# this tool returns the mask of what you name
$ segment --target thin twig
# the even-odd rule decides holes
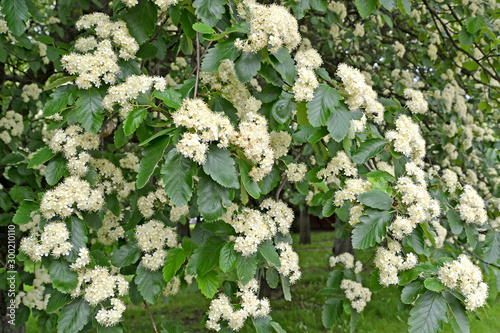
[[[202,59],[208,51],[210,47],[213,42],[214,41],[210,41],[206,48],[205,49],[202,55],[201,56]],[[196,72],[194,71],[197,71],[199,67],[198,68],[198,64],[197,63],[191,72],[188,77],[188,79],[192,77],[191,76]]]
[[[199,79],[200,67],[200,49],[199,36],[199,32],[196,32],[196,44],[197,62],[196,77],[194,89],[194,98],[198,97],[197,96]]]
[[[148,312],[154,329],[155,333],[158,333],[158,331],[154,321],[154,319],[150,310],[145,300],[144,303],[144,304]]]

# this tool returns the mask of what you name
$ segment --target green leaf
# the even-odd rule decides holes
[[[355,163],[360,164],[365,163],[369,159],[375,156],[384,150],[386,144],[385,140],[381,139],[373,138],[362,142],[359,148],[356,153],[352,157],[352,159]]]
[[[221,185],[228,188],[239,188],[238,175],[234,161],[229,150],[223,149],[218,148],[216,144],[211,144],[208,151],[207,155],[207,159],[203,167],[204,172],[212,177],[211,178]]]
[[[231,241],[226,243],[220,252],[219,263],[220,269],[225,273],[226,273],[234,269],[238,260],[238,254],[234,248],[234,243],[235,242]]]
[[[329,131],[333,139],[337,142],[341,142],[345,138],[348,133],[350,128],[351,114],[346,108],[342,107],[343,108],[337,108],[336,112],[332,113],[326,124]]]
[[[38,210],[40,206],[37,202],[33,201],[23,200],[21,203],[14,216],[12,222],[16,224],[21,225],[25,224],[31,221],[31,213]]]
[[[323,307],[322,314],[322,321],[325,328],[332,328],[340,318],[343,312],[342,300],[335,298],[328,299]]]
[[[393,175],[385,171],[377,170],[376,171],[372,171],[366,174],[367,178],[368,177],[383,179],[389,181],[395,181],[396,179]]]
[[[215,32],[215,30],[209,26],[203,23],[194,23],[192,27],[194,30],[204,34],[214,34]]]
[[[405,285],[413,281],[418,278],[421,272],[421,270],[416,267],[414,267],[406,271],[402,272],[400,280],[399,285]]]
[[[128,266],[135,263],[140,259],[142,255],[142,251],[134,244],[129,243],[122,246],[111,255],[111,262],[114,266],[119,267],[123,267]]]
[[[43,112],[43,116],[46,117],[51,116],[59,112],[63,109],[69,104],[72,104],[77,95],[78,90],[75,86],[71,85],[60,86],[54,93],[52,93],[47,101],[44,106]]]
[[[52,290],[50,294],[46,309],[47,313],[53,313],[57,311],[63,307],[71,301],[72,299],[70,295],[62,293],[56,290]]]
[[[28,164],[28,168],[32,168],[48,161],[53,158],[56,154],[47,146],[45,146],[37,151],[33,156],[29,162]]]
[[[416,280],[407,284],[403,289],[401,295],[401,301],[405,304],[409,304],[413,303],[417,299],[418,295],[424,292],[425,290],[422,280]]]
[[[282,124],[286,122],[290,117],[292,113],[292,111],[296,108],[296,104],[293,102],[291,98],[280,98],[279,100],[274,103],[272,107],[271,112],[274,118],[278,123]]]
[[[139,170],[137,175],[136,182],[137,189],[144,187],[149,180],[155,169],[157,164],[162,157],[165,149],[169,143],[171,137],[161,137],[154,140],[147,146],[143,152],[143,157],[141,160]]]
[[[467,27],[462,27],[462,29],[458,35],[460,43],[465,46],[471,46],[474,41],[474,35],[468,32],[466,28]]]
[[[195,162],[185,157],[175,149],[173,149],[167,154],[165,164],[161,170],[165,186],[165,189],[169,197],[176,206],[182,207],[188,203],[192,196],[193,178],[197,171]]]
[[[270,324],[275,331],[277,333],[287,333],[281,326],[279,323],[272,321],[271,320]]]
[[[500,256],[500,233],[497,232],[493,230],[489,230],[487,234],[485,240],[483,250],[484,260],[489,263],[493,263],[497,262]]]
[[[445,291],[443,294],[450,310],[451,314],[449,317],[452,328],[455,333],[470,333],[470,327],[467,314],[464,305],[454,296],[449,292]]]
[[[268,262],[276,267],[281,267],[281,264],[279,256],[274,245],[272,241],[266,241],[260,244],[259,243],[258,249],[259,251],[262,255]]]
[[[410,312],[410,316],[408,321],[410,333],[435,333],[440,329],[441,321],[446,320],[447,308],[447,304],[443,296],[439,293],[428,291],[419,297],[415,303],[414,307]]]
[[[196,8],[195,14],[202,19],[204,23],[211,27],[215,26],[222,17],[225,11],[224,5],[226,4],[226,0],[195,0],[192,7]]]
[[[239,58],[235,61],[234,66],[235,72],[238,79],[241,83],[246,83],[256,76],[261,67],[262,55],[260,52],[256,53],[252,53],[242,52]]]
[[[144,0],[140,0],[138,4],[133,7],[128,9],[126,14],[124,16],[124,20],[126,21],[130,34],[136,39],[139,44],[143,44],[153,33],[155,30],[155,25],[157,21],[157,9],[155,5],[150,1]]]
[[[433,291],[440,291],[444,289],[445,287],[446,286],[442,285],[438,278],[434,277],[429,277],[424,281],[424,285],[426,289]]]
[[[352,244],[355,249],[364,249],[373,246],[377,243],[381,242],[386,234],[386,228],[390,223],[393,215],[387,211],[383,211],[368,209],[370,210],[365,211],[365,215],[361,216],[358,223],[352,233]]]
[[[69,241],[72,246],[70,253],[65,258],[71,262],[75,262],[78,257],[80,249],[87,246],[86,245],[88,239],[87,236],[87,231],[85,226],[83,222],[76,216],[72,216],[67,223],[67,227],[70,233],[70,237]]]
[[[392,11],[396,4],[396,0],[380,0],[380,4],[389,11]]]
[[[230,197],[232,189],[225,188],[214,181],[209,177],[203,174],[204,175],[200,175],[199,186],[197,194],[197,202],[199,211],[205,220],[209,221],[215,221],[225,214],[226,210],[224,206],[229,207],[231,203]]]
[[[139,292],[144,299],[151,304],[155,304],[157,301],[160,294],[167,284],[163,277],[162,271],[151,271],[147,269],[141,264],[137,268],[136,275],[134,280],[137,285],[137,288]]]
[[[266,280],[270,287],[274,289],[275,288],[278,286],[280,277],[279,274],[276,269],[271,268],[267,268],[266,270],[265,277],[266,275]]]
[[[198,275],[203,275],[207,273],[215,268],[219,262],[219,255],[222,249],[226,243],[222,238],[215,236],[211,236],[195,250],[190,260],[189,265],[195,267],[195,270]]]
[[[164,279],[167,283],[170,282],[176,273],[186,260],[186,252],[181,248],[173,248],[175,249],[168,250],[166,259],[165,260],[165,264],[163,268],[163,275]]]
[[[316,127],[324,124],[329,118],[332,112],[339,103],[341,97],[337,90],[325,84],[321,84],[315,91],[313,99],[307,103],[307,111],[308,119],[311,124]]]
[[[80,90],[78,99],[75,104],[79,107],[76,110],[76,114],[80,123],[85,130],[92,133],[97,133],[100,129],[103,123],[104,117],[102,113],[102,96],[96,88],[91,88],[87,90]]]
[[[286,277],[282,274],[280,274],[282,285],[283,295],[285,300],[287,301],[291,301],[292,299],[292,298],[290,290],[290,281],[288,277]]]
[[[236,265],[238,279],[244,286],[254,277],[257,270],[257,259],[255,254],[247,256],[243,256],[240,252],[238,255],[238,261]]]
[[[124,133],[123,124],[122,122],[117,128],[115,131],[114,139],[114,143],[116,147],[116,148],[120,148],[126,144],[132,137],[132,135],[128,136],[127,137]]]
[[[154,97],[155,97],[161,100],[169,107],[174,108],[172,109],[177,109],[181,106],[182,102],[182,95],[178,92],[171,88],[166,89],[162,91],[156,90],[154,92]]]
[[[78,274],[70,270],[69,264],[65,259],[60,258],[58,259],[54,259],[50,265],[49,271],[53,287],[63,293],[67,293],[76,288],[78,284]]]
[[[260,191],[261,191],[261,194],[266,195],[272,191],[278,184],[280,180],[280,176],[278,168],[276,167],[277,166],[273,167],[272,171],[262,179],[262,183]]]
[[[366,192],[359,195],[358,200],[365,205],[369,207],[381,210],[389,210],[392,208],[393,202],[392,198],[387,194],[376,191],[369,191],[371,192]]]
[[[2,11],[5,16],[5,20],[10,32],[17,36],[21,36],[24,32],[26,28],[26,23],[30,16],[25,0],[2,0]]]
[[[238,161],[240,169],[240,173],[242,182],[246,190],[253,198],[258,199],[260,196],[260,189],[258,185],[258,183],[254,182],[252,178],[248,175],[251,169],[250,164],[246,161],[242,155],[239,155],[240,159]]]
[[[59,316],[57,328],[57,333],[73,333],[81,331],[88,321],[91,313],[91,309],[89,303],[82,298],[77,298],[68,305],[62,308]]]
[[[219,287],[220,287],[220,280],[219,282],[217,271],[213,270],[203,275],[199,275],[196,277],[197,283],[198,281],[198,286],[203,295],[204,295],[208,298],[213,298],[217,292]]]
[[[377,0],[355,0],[355,5],[361,17],[365,18],[369,16],[375,9],[377,4]]]
[[[57,184],[62,177],[69,174],[68,170],[66,168],[66,160],[63,156],[59,156],[54,159],[51,160],[47,166],[45,172],[45,176],[46,180],[49,185],[53,185]]]
[[[408,15],[411,11],[411,7],[410,0],[397,0],[397,2],[396,3],[398,8],[403,15]]]
[[[477,244],[478,239],[478,235],[477,226],[474,224],[466,224],[465,226],[465,230],[467,238],[468,241],[472,249],[475,249]]]
[[[72,81],[75,80],[76,76],[66,76],[57,79],[49,83],[45,86],[44,91],[48,91],[56,88],[64,84]],[[53,41],[53,39],[51,43],[55,42]],[[40,36],[44,36],[46,35],[42,35]],[[45,36],[48,37],[50,36]]]
[[[147,113],[147,109],[145,108],[137,108],[128,113],[127,117],[125,119],[123,126],[123,131],[126,136],[132,135],[143,121]]]
[[[297,1],[293,1],[291,4],[292,9],[295,16],[298,20],[302,19],[310,8],[310,0],[299,0]]]
[[[473,34],[479,31],[485,24],[485,18],[482,16],[478,16],[476,17],[469,17],[466,22],[466,27],[467,31],[471,34]]]
[[[230,59],[231,61],[235,60],[239,53],[239,50],[234,46],[234,42],[231,40],[227,41],[218,43],[215,47],[211,48],[204,57],[202,64],[201,69],[206,72],[212,72],[217,71],[222,61],[226,59]]]

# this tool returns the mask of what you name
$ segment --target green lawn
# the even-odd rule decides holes
[[[327,262],[333,243],[333,232],[312,233],[313,245],[297,245],[299,235],[294,235],[295,250],[298,250],[303,277],[298,283],[291,288],[293,302],[285,302],[280,291],[273,293],[270,297],[272,311],[271,316],[276,321],[289,333],[349,332],[349,324],[347,319],[339,321],[337,326],[331,330],[323,328],[321,317],[322,306],[326,298],[316,293],[324,287],[330,269]],[[398,288],[392,287],[373,293],[372,300],[363,311],[355,331],[360,333],[369,332],[399,333],[407,331],[407,322],[409,310],[404,308],[398,300],[399,294]],[[166,320],[172,320],[184,324],[190,328],[188,332],[208,332],[200,323],[210,303],[197,289],[195,283],[177,295],[162,299],[155,305],[149,307],[157,325]],[[129,303],[123,322],[126,332],[135,333],[149,333],[154,332],[147,312],[143,307],[135,306]],[[497,301],[494,306],[488,311],[479,310],[480,320],[471,315],[471,332],[500,332],[500,321],[495,318],[500,318],[500,306]],[[36,332],[36,324],[35,320],[31,320],[27,332]],[[363,261],[369,258],[370,254],[360,253],[357,257]],[[242,332],[252,332],[254,329],[242,329]],[[445,332],[453,332],[448,326]]]

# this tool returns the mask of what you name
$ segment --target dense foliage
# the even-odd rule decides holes
[[[354,331],[360,313],[383,288],[395,284],[401,291],[401,308],[410,309],[409,332],[438,332],[448,323],[455,332],[470,332],[467,314],[495,301],[498,293],[500,248],[499,105],[500,100],[499,3],[473,0],[365,0],[347,1],[303,0],[281,3],[215,0],[55,0],[2,0],[0,23],[0,76],[2,105],[0,123],[1,219],[2,228],[15,224],[18,243],[16,265],[1,267],[2,280],[15,276],[15,327],[23,325],[30,315],[37,319],[39,332],[121,332],[126,323],[120,321],[127,303],[152,305],[194,283],[212,302],[203,321],[208,330],[231,332],[252,324],[257,332],[285,332],[273,319],[268,299],[258,292],[262,285],[282,288],[285,299],[292,302],[290,288],[302,276],[290,233],[291,224],[299,211],[334,220],[338,237],[348,237],[354,249],[374,253],[368,262],[356,261],[353,250],[330,257],[331,271],[325,288],[317,292],[326,296],[322,314],[324,328],[332,328],[342,317],[349,318]],[[10,283],[2,282],[1,289],[8,290]]]

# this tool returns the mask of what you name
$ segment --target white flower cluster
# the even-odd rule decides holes
[[[289,181],[293,183],[297,182],[301,182],[305,177],[305,173],[307,172],[307,167],[305,163],[289,163],[287,167],[286,174],[288,178],[288,182]]]
[[[163,291],[163,295],[168,297],[169,296],[174,295],[178,293],[180,289],[181,282],[179,278],[180,277],[174,276],[171,281],[169,281]]]
[[[47,224],[41,234],[36,230],[31,232],[29,236],[22,239],[20,244],[20,248],[25,254],[29,256],[32,261],[36,262],[40,261],[42,256],[48,256],[50,253],[53,257],[58,258],[62,255],[68,255],[72,248],[72,244],[68,242],[69,236],[69,232],[64,222],[52,222]]]
[[[124,302],[117,298],[112,298],[110,302],[113,307],[112,309],[105,309],[103,308],[98,311],[96,315],[96,319],[99,324],[103,326],[113,326],[117,324],[120,320],[123,313],[126,309]]]
[[[154,3],[159,7],[162,12],[166,12],[170,6],[175,6],[178,2],[178,0],[153,0]],[[122,3],[126,6],[130,8],[133,7],[138,4],[138,0],[122,0]]]
[[[42,198],[40,206],[40,211],[45,218],[49,219],[57,215],[64,218],[69,216],[78,209],[81,211],[97,211],[101,209],[104,203],[104,194],[102,189],[92,189],[88,182],[77,177],[73,176],[67,178],[56,187],[46,192]]]
[[[277,268],[279,273],[285,276],[290,277],[290,283],[293,284],[301,278],[301,273],[299,263],[299,257],[297,253],[293,250],[291,245],[284,242],[279,242],[275,247],[281,251],[280,256],[280,262],[281,266]]]
[[[446,170],[443,170],[442,178],[444,182],[445,187],[448,189],[449,193],[455,193],[456,189],[461,187],[459,183],[457,174],[453,171],[449,169],[444,169]]]
[[[125,152],[125,157],[119,160],[120,167],[123,169],[129,169],[135,172],[138,172],[140,165],[140,161],[138,157],[134,154],[129,152]]]
[[[351,253],[347,252],[344,252],[337,256],[330,256],[329,261],[330,267],[334,267],[337,263],[339,263],[343,264],[346,269],[353,269],[354,267],[354,272],[357,274],[361,272],[363,266],[361,262],[359,260],[354,263],[354,257]]]
[[[425,155],[425,141],[421,135],[419,127],[416,123],[413,122],[411,118],[405,115],[400,115],[395,122],[396,126],[396,130],[390,130],[386,132],[386,138],[389,140],[394,141],[394,147],[395,151],[402,153],[409,158],[410,158],[415,162],[420,165]]]
[[[365,307],[367,303],[371,300],[371,296],[372,294],[369,288],[363,287],[361,283],[346,279],[342,279],[340,286],[344,291],[347,299],[351,300],[351,305],[357,312],[361,312]]]
[[[45,270],[46,269],[40,267],[35,270],[33,284],[33,289],[25,292],[20,290],[16,297],[16,308],[21,303],[28,307],[32,309],[45,310],[47,306],[51,293],[45,293],[45,288],[44,284],[48,284],[51,283],[50,276]]]
[[[472,263],[468,256],[461,254],[456,261],[446,262],[441,269],[440,267],[438,278],[448,288],[458,288],[465,297],[465,303],[467,310],[473,311],[476,309],[485,305],[488,294],[488,285],[482,281],[482,273],[479,267]]]
[[[4,19],[4,15],[0,13],[0,34],[4,34],[8,32],[9,31],[6,20]]]
[[[177,144],[176,149],[186,157],[192,159],[200,164],[204,164],[206,157],[205,153],[208,148],[208,144],[213,141],[219,141],[218,147],[223,148],[228,148],[230,141],[235,137],[235,130],[228,117],[210,110],[207,104],[202,99],[185,99],[180,109],[172,114],[173,121],[177,127],[182,126],[196,131],[196,133],[185,132],[182,138]]]
[[[65,130],[59,129],[49,132],[46,140],[49,147],[54,153],[62,152],[68,160],[77,155],[77,149],[80,148],[84,150],[91,150],[98,149],[100,140],[98,135],[84,131],[80,126],[76,125],[68,126]]]
[[[123,228],[119,223],[123,218],[123,214],[118,215],[120,216],[115,216],[112,212],[108,210],[104,216],[102,221],[102,225],[97,232],[97,241],[104,245],[111,245],[120,238],[123,238],[125,232]]]
[[[235,203],[228,208],[227,212],[221,219],[232,226],[239,235],[235,240],[235,250],[247,256],[257,252],[259,244],[272,238],[278,231],[283,234],[288,234],[294,218],[293,210],[287,206],[284,202],[280,201],[277,202],[270,198],[268,198],[261,203],[261,208],[268,210],[266,214],[254,209],[244,208],[238,213],[238,207]]]
[[[331,160],[324,169],[320,170],[317,174],[317,177],[324,180],[326,184],[332,183],[337,186],[340,186],[340,180],[338,176],[343,171],[346,176],[357,177],[357,170],[356,166],[346,154],[344,151],[338,151],[335,157],[331,159]]]
[[[21,114],[15,112],[15,111],[10,110],[6,112],[5,117],[0,119],[0,129],[4,129],[0,134],[0,138],[6,144],[10,143],[13,137],[19,136],[23,133],[24,129],[23,118]]]
[[[306,51],[298,51],[295,57],[297,73],[298,73],[298,77],[293,87],[294,97],[296,101],[310,101],[313,99],[315,90],[319,85],[316,75],[314,71],[316,68],[320,67],[323,62],[318,52],[314,49],[310,49]]]
[[[428,110],[428,104],[422,93],[422,92],[410,88],[406,88],[404,91],[404,96],[411,100],[406,102],[407,107],[409,108],[412,113],[419,114],[423,114],[427,112]]]
[[[350,210],[349,224],[352,226],[356,225],[359,221],[359,218],[363,215],[364,211],[364,206],[361,204],[356,204],[358,205],[353,205]]]
[[[365,76],[357,69],[351,67],[343,63],[338,66],[337,75],[341,78],[346,90],[350,97],[348,98],[347,103],[349,106],[350,110],[355,110],[364,107],[366,113],[374,119],[375,123],[380,124],[384,124],[384,108],[382,104],[377,101],[377,93],[366,82]]]
[[[271,53],[276,53],[281,47],[286,47],[291,51],[295,49],[300,43],[301,37],[298,31],[298,24],[296,18],[290,13],[286,7],[273,4],[269,6],[259,4],[252,0],[243,0],[243,3],[237,5],[238,15],[250,22],[250,33],[247,40],[236,39],[235,46],[243,51],[255,53],[268,46]]]
[[[125,118],[127,115],[133,108],[132,100],[138,97],[140,93],[144,94],[149,90],[153,88],[162,91],[166,88],[166,80],[162,77],[142,75],[131,75],[121,84],[113,86],[108,89],[107,94],[102,100],[102,104],[104,108],[111,111],[116,103],[120,105],[120,115]]]
[[[233,331],[237,331],[242,328],[247,318],[250,317],[255,318],[264,317],[268,315],[270,311],[269,299],[265,298],[259,300],[257,296],[259,286],[256,279],[251,279],[244,287],[240,282],[239,287],[240,291],[236,295],[241,298],[240,308],[235,311],[229,299],[225,294],[221,294],[216,298],[212,300],[208,312],[208,319],[206,323],[206,327],[212,330],[219,331],[221,327],[218,321],[223,320],[228,321],[228,325]]]
[[[434,237],[436,248],[442,248],[446,239],[447,235],[447,229],[441,225],[441,223],[437,220],[431,220],[430,223],[431,224],[435,231],[435,235]],[[431,247],[432,243],[429,239],[425,239],[425,242],[427,246]]]
[[[70,265],[70,269],[76,271],[83,268],[90,263],[90,260],[89,251],[87,247],[81,247],[79,250],[78,256],[75,262]]]
[[[403,44],[402,45],[399,41],[395,41],[394,46],[394,51],[398,57],[402,58],[404,55],[406,50]]]
[[[345,201],[353,201],[357,200],[357,196],[362,193],[368,192],[372,189],[372,185],[369,181],[361,179],[347,179],[343,188],[335,192],[334,200],[334,204],[339,207],[343,205]]]
[[[475,223],[479,225],[484,225],[488,219],[484,201],[478,194],[474,188],[470,185],[464,185],[464,192],[461,194],[457,208],[460,214],[461,219],[463,219],[467,224]]]
[[[152,220],[147,223],[136,227],[135,238],[136,238],[138,247],[145,253],[142,258],[141,262],[144,267],[150,270],[155,271],[162,267],[163,267],[167,252],[164,248],[166,244],[170,248],[176,248],[178,244],[177,238],[177,234],[174,228],[166,227],[161,221]]]
[[[98,183],[98,187],[103,189],[106,194],[110,194],[115,193],[122,199],[128,197],[131,191],[135,189],[135,182],[128,182],[124,179],[123,174],[120,168],[116,166],[110,161],[101,157],[100,159],[91,159],[91,165],[97,170],[97,175],[96,182]]]
[[[35,101],[38,100],[39,96],[42,91],[42,89],[40,89],[36,83],[31,83],[33,84],[24,85],[22,89],[21,98],[22,98],[24,103],[28,103],[30,99],[30,98]]]
[[[413,253],[408,253],[405,260],[398,254],[402,249],[400,243],[395,241],[388,244],[388,250],[381,246],[376,250],[376,254],[374,260],[375,265],[379,270],[379,283],[386,287],[392,284],[398,284],[399,282],[398,271],[403,270],[408,270],[414,267],[418,262],[417,256]]]
[[[157,201],[162,204],[167,204],[169,200],[168,201],[167,195],[163,186],[159,186],[154,192],[149,192],[147,196],[143,196],[138,199],[137,204],[139,210],[142,215],[147,219],[152,217],[154,213],[155,202]]]
[[[292,138],[289,133],[282,131],[280,131],[276,132],[274,131],[269,134],[270,136],[270,143],[271,147],[273,150],[275,159],[276,159],[285,155],[288,153],[288,148],[290,145]]]

